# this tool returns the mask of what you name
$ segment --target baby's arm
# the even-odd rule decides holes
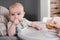
[[[8,30],[8,35],[11,36],[15,35],[16,33],[16,25],[20,22],[17,20],[15,20],[10,26]]]
[[[12,24],[10,28],[8,30],[8,36],[13,36],[16,32],[16,25],[14,24]]]
[[[33,27],[39,30],[43,29],[42,28],[40,25],[35,22],[31,22],[30,20],[29,25],[29,26]]]

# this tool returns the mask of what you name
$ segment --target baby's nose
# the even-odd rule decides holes
[[[15,17],[16,18],[18,18],[17,14]]]

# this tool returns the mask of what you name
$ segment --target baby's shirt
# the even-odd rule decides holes
[[[24,29],[28,27],[29,21],[28,20],[24,18],[23,21],[18,24],[16,30],[18,32],[20,32]],[[12,24],[12,23],[10,20],[7,25],[8,30],[11,26]]]

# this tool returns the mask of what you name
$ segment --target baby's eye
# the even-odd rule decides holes
[[[16,14],[11,14],[13,16]]]
[[[17,14],[20,15],[20,13]]]

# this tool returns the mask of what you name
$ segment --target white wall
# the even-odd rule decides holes
[[[49,17],[50,15],[50,8],[49,10],[50,6],[50,0],[40,0],[40,4],[41,8],[40,6],[41,11],[40,9],[41,13],[40,11],[41,15],[40,13],[41,17],[41,21],[43,18],[44,17]]]

